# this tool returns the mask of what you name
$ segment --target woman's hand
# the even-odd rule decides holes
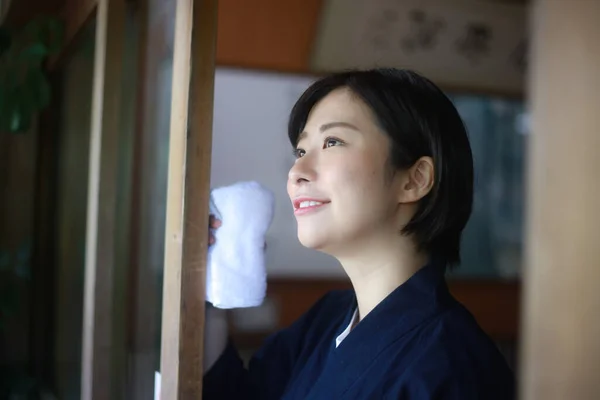
[[[214,215],[210,215],[209,218],[209,246],[215,243],[215,238],[212,232],[213,229],[217,229],[221,226],[222,222],[215,217]]]

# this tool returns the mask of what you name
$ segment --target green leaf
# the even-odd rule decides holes
[[[47,20],[47,34],[45,37],[46,41],[45,43],[47,47],[50,54],[54,54],[58,53],[61,49],[63,45],[65,34],[65,25],[58,20],[54,19]]]
[[[10,34],[7,30],[0,28],[0,131],[17,133],[28,131],[37,112],[48,106],[51,100],[51,87],[46,77],[43,62],[49,55],[60,51],[64,38],[64,25],[59,19],[41,16],[29,22],[24,28]]]
[[[28,59],[36,59],[40,58],[41,59],[47,56],[49,52],[45,44],[43,43],[33,43],[24,49],[20,54]]]
[[[63,44],[65,27],[61,21],[55,18],[44,16],[40,16],[30,22],[26,28],[27,33],[36,40],[34,41],[44,44],[50,54],[58,52],[61,48]]]
[[[23,133],[28,131],[31,125],[31,119],[32,115],[27,105],[22,96],[18,96],[12,104],[8,111],[7,115],[4,116],[7,118],[8,131],[12,133]]]

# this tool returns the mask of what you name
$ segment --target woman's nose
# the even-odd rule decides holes
[[[300,184],[304,182],[312,182],[315,178],[315,170],[312,162],[309,157],[306,155],[296,160],[295,164],[292,166],[289,172],[288,179],[291,184]]]

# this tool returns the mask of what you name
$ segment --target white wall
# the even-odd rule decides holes
[[[275,217],[267,236],[267,263],[270,276],[344,276],[343,272],[335,259],[301,246],[296,235],[296,223],[286,191],[286,184],[288,171],[293,162],[292,148],[287,137],[287,120],[294,103],[311,82],[312,78],[289,75],[225,69],[218,69],[216,73],[213,136],[211,184],[213,188],[244,180],[257,180],[274,192],[276,201]]]

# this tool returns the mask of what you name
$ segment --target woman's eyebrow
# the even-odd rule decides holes
[[[320,128],[320,132],[323,132],[329,129],[337,127],[342,127],[351,129],[356,131],[360,131],[359,130],[356,126],[346,122],[329,122],[331,123],[322,124]]]
[[[360,132],[360,131],[355,125],[345,122],[340,122],[334,122],[326,123],[320,126],[319,131],[322,133],[329,129],[335,128],[338,127],[342,127],[346,128]],[[308,133],[307,131],[304,131],[299,134],[297,141],[298,142],[307,137]]]

